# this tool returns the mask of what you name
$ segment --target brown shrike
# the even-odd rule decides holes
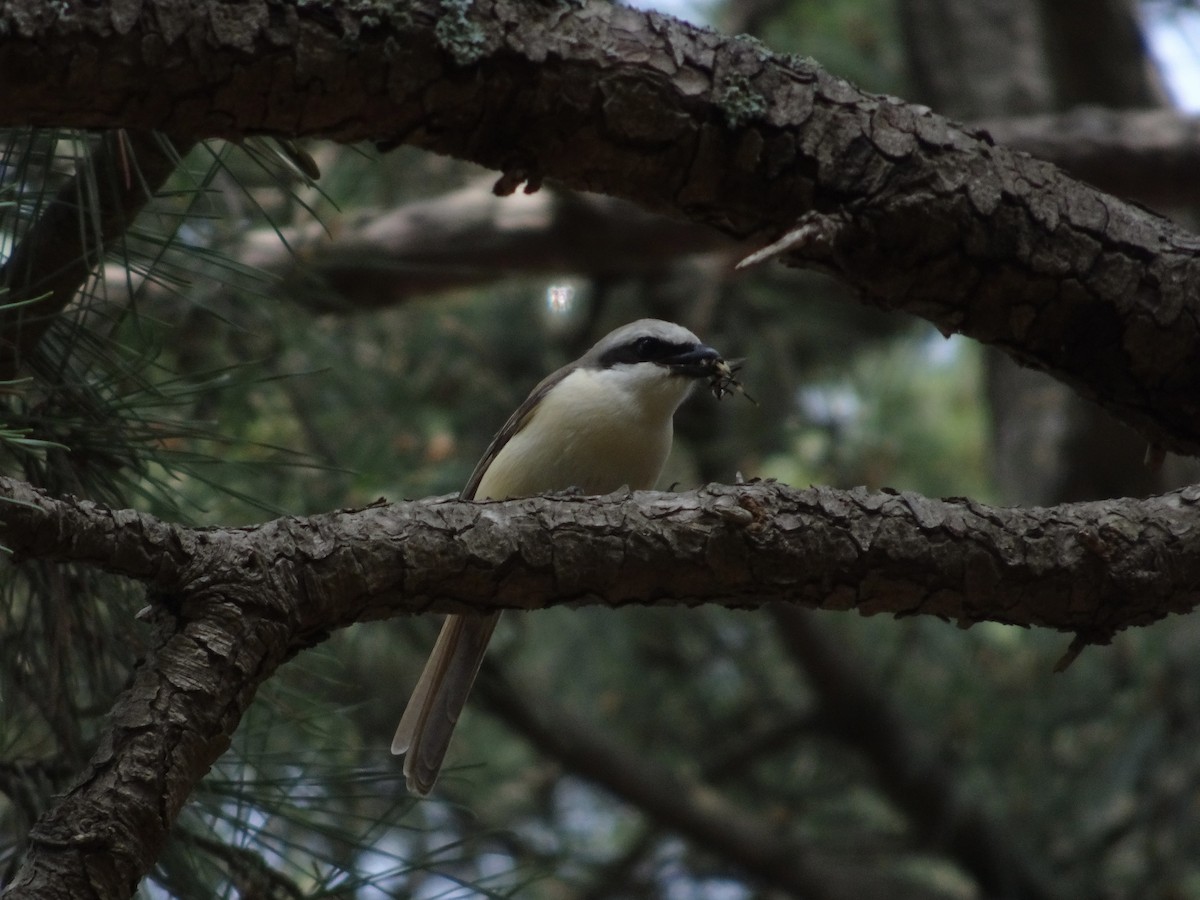
[[[709,379],[718,397],[735,385],[730,367],[718,354],[681,325],[645,318],[614,330],[578,359],[556,371],[539,383],[496,435],[460,495],[463,500],[501,500],[575,488],[589,495],[607,494],[626,486],[637,491],[653,488],[672,445],[672,417],[697,381]],[[391,747],[393,754],[406,754],[404,772],[409,790],[425,796],[433,787],[457,722],[500,614],[479,616],[449,614],[400,721]]]

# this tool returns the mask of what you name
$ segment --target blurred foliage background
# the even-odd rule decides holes
[[[1013,897],[1200,897],[1200,633],[1187,618],[1124,634],[1053,675],[1067,638],[993,625],[962,631],[942,622],[778,611],[561,609],[505,619],[434,798],[418,803],[407,797],[389,739],[437,627],[431,620],[372,623],[337,634],[273,678],[179,823],[172,845],[140,892],[156,897],[532,898]],[[1149,474],[1137,439],[1054,384],[919,323],[865,309],[823,277],[771,267],[734,273],[743,249],[595,198],[491,196],[489,173],[411,151],[307,145],[323,174],[315,183],[281,163],[268,143],[196,146],[131,231],[106,247],[106,263],[0,395],[2,470],[47,488],[194,523],[229,524],[458,491],[496,429],[536,382],[619,323],[650,314],[686,323],[729,357],[745,357],[744,382],[760,405],[695,396],[681,412],[664,488],[753,477],[1037,504],[1159,491],[1191,474],[1179,460]],[[1122,108],[1170,103],[1144,39],[1150,28],[1186,33],[1192,5],[962,0],[726,0],[682,13],[816,59],[836,74],[968,120],[1062,110],[1084,103]],[[14,866],[31,822],[89,757],[98,725],[139,653],[141,591],[81,568],[2,561],[0,571],[0,878]],[[0,249],[6,259],[61,186],[118,177],[97,169],[94,137],[30,130],[0,135]]]

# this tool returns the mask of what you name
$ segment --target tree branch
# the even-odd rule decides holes
[[[999,142],[1064,167],[1071,175],[1119,196],[1131,197],[1165,211],[1195,206],[1200,200],[1200,117],[1169,109],[1117,110],[1094,106],[1083,106],[1061,113],[989,120],[977,123]]]
[[[756,609],[775,602],[872,614],[934,615],[966,625],[986,621],[1052,628],[1103,642],[1120,630],[1192,610],[1200,600],[1200,548],[1187,536],[1200,525],[1200,486],[1145,500],[1100,501],[1026,510],[991,507],[966,499],[931,500],[909,493],[797,489],[774,483],[710,487],[688,493],[622,492],[603,498],[562,496],[481,503],[436,498],[300,518],[282,518],[257,527],[192,529],[86,502],[55,500],[13,479],[0,479],[0,496],[17,501],[0,505],[0,538],[18,556],[81,561],[138,579],[199,609],[232,591],[248,592],[252,604],[293,623],[293,650],[357,621],[414,613],[538,608],[560,604],[710,604]]]
[[[1192,538],[1200,524],[1200,487],[1142,501],[1114,501],[1025,510],[993,508],[962,499],[936,501],[905,494],[790,488],[772,483],[711,487],[689,493],[619,493],[606,498],[558,497],[479,504],[437,499],[274,521],[257,527],[196,529],[165,524],[147,515],[54,498],[11,479],[0,478],[0,538],[18,557],[74,560],[140,579],[154,590],[155,646],[114,708],[91,768],[32,831],[26,860],[9,890],[34,898],[46,884],[68,885],[71,896],[126,896],[154,860],[188,792],[223,750],[259,684],[290,656],[352,622],[418,612],[537,608],[559,603],[719,604],[750,608],[778,601],[865,613],[932,614],[966,623],[989,620],[1072,630],[1083,640],[1103,641],[1119,629],[1192,610],[1200,598],[1200,549]]]
[[[476,182],[453,192],[386,210],[359,214],[345,221],[322,222],[283,231],[286,246],[275,229],[252,230],[231,253],[244,265],[282,276],[288,296],[319,312],[373,310],[446,289],[460,288],[522,274],[622,276],[661,270],[681,255],[737,246],[714,231],[647,213],[629,204],[602,196],[544,191],[498,199],[487,182]]]
[[[661,824],[684,835],[718,857],[738,865],[758,881],[797,896],[816,898],[839,896],[838,892],[831,892],[822,873],[815,870],[802,845],[759,818],[733,804],[721,794],[700,782],[688,780],[656,765],[632,749],[543,701],[535,705],[523,701],[522,692],[509,685],[496,667],[485,662],[486,672],[475,686],[488,705],[539,750],[630,803]]]
[[[229,740],[260,683],[272,673],[288,654],[287,627],[254,614],[237,588],[225,591],[228,600],[209,602],[202,614],[191,618],[160,613],[157,618],[158,641],[113,709],[90,766],[30,831],[23,863],[4,892],[5,897],[129,897],[159,856],[176,817],[197,782],[229,745]]]
[[[922,842],[945,853],[976,880],[982,896],[1014,898],[1049,898],[1052,893],[1008,839],[1004,831],[996,828],[982,808],[963,800],[947,769],[917,748],[908,728],[893,711],[892,703],[845,658],[843,648],[835,648],[806,610],[777,605],[769,610],[779,627],[781,639],[819,697],[821,720],[832,735],[860,751],[878,771],[880,789],[904,812]]]
[[[597,2],[567,11],[557,5],[481,0],[450,28],[438,0],[414,0],[400,8],[344,3],[272,6],[264,1],[222,6],[220,16],[182,0],[145,0],[132,15],[105,4],[72,4],[69,18],[36,0],[9,3],[0,72],[21,74],[0,112],[0,125],[35,121],[87,127],[131,126],[191,135],[237,137],[257,133],[403,141],[500,169],[502,191],[553,177],[570,187],[607,193],[738,236],[781,234],[808,223],[778,250],[780,259],[833,271],[873,304],[926,317],[946,333],[962,332],[1058,376],[1169,450],[1200,453],[1200,240],[1145,211],[1072,181],[1048,165],[1012,152],[923,108],[865,93],[806,60],[772,55],[751,40],[725,37],[655,14]],[[81,38],[93,52],[78,55]]]

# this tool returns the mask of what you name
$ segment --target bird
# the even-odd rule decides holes
[[[497,432],[460,494],[460,500],[502,500],[573,489],[588,495],[608,494],[620,489],[647,490],[655,485],[672,445],[674,414],[697,382],[707,379],[718,399],[735,384],[731,369],[718,352],[683,326],[663,320],[641,319],[613,330],[577,359],[544,378]],[[392,754],[405,754],[403,770],[409,792],[425,797],[432,789],[500,613],[481,615],[448,615],[406,707],[391,745]]]

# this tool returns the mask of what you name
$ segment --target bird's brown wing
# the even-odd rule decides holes
[[[391,749],[394,754],[405,753],[404,772],[409,790],[422,795],[428,794],[436,780],[455,727],[468,696],[500,614],[484,616],[448,615],[396,730]],[[485,474],[500,451],[528,422],[540,399],[574,369],[574,364],[555,371],[539,383],[497,433],[472,473],[460,495],[461,500],[505,498],[476,498],[476,493]]]
[[[496,613],[485,616],[448,616],[398,726],[392,745],[392,753],[406,753],[403,769],[408,789],[421,795],[427,795],[435,783],[456,725],[466,701],[500,614]]]
[[[529,421],[535,408],[546,394],[577,367],[576,363],[564,367],[552,373],[535,386],[525,400],[513,413],[493,438],[475,468],[459,496],[463,500],[486,499],[507,499],[505,498],[481,498],[474,496],[487,470],[501,450]]]

